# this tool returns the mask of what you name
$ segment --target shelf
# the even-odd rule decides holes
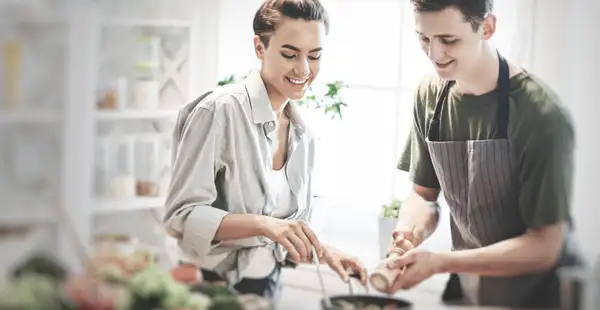
[[[0,199],[0,209],[5,210],[6,211],[0,212],[0,226],[19,226],[35,224],[48,223],[55,220],[55,208],[48,202],[41,201],[32,197],[23,196],[18,198],[13,195],[9,196],[5,194]]]
[[[13,26],[20,25],[37,26],[60,25],[67,25],[67,22],[64,17],[46,16],[37,16],[31,15],[33,16],[12,16],[9,18],[0,18],[0,26]]]
[[[128,120],[145,119],[149,119],[172,118],[178,116],[179,110],[175,109],[164,109],[146,110],[127,109],[123,110],[100,110],[96,111],[96,119],[100,121]]]
[[[134,27],[192,27],[193,23],[189,20],[173,19],[120,19],[109,19],[103,22],[103,26],[111,26]]]
[[[60,115],[57,111],[36,109],[25,109],[21,110],[10,111],[0,110],[0,124],[19,124],[42,123],[49,123],[58,121],[60,119]]]
[[[140,210],[145,210],[160,209],[164,207],[165,197],[138,197],[133,199],[121,200],[114,200],[107,198],[97,198],[94,207],[93,213],[96,215],[103,215]]]

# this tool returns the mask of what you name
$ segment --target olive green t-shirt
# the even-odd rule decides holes
[[[518,160],[520,188],[518,201],[521,215],[526,225],[531,228],[537,228],[562,221],[572,222],[569,213],[572,192],[573,172],[574,131],[570,117],[562,106],[559,98],[546,84],[533,74],[522,72],[510,78],[510,92],[508,138],[512,151]],[[479,96],[459,94],[455,84],[449,91],[448,99],[440,112],[440,141],[482,140],[498,138],[497,110],[498,96],[495,90]],[[412,181],[416,184],[431,188],[441,188],[431,161],[426,140],[426,125],[433,113],[437,98],[443,87],[443,81],[434,74],[422,80],[415,95],[414,118],[410,136],[398,164],[398,169],[408,172]]]

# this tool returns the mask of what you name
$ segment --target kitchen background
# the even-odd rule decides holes
[[[177,251],[160,226],[165,191],[169,180],[172,129],[180,107],[233,74],[240,78],[257,65],[253,51],[251,21],[260,0],[0,0],[0,254],[0,268],[3,272],[32,250],[49,250],[76,268],[81,265],[79,249],[91,247],[95,235],[124,233],[139,238],[141,242],[158,249],[162,263],[168,265],[177,260]],[[420,50],[412,26],[412,13],[406,0],[322,0],[331,14],[332,26],[319,82],[315,89],[339,79],[349,86],[340,91],[346,105],[340,118],[332,118],[321,110],[307,111],[319,137],[317,194],[318,200],[314,225],[323,239],[359,256],[370,267],[380,258],[379,235],[387,226],[381,215],[381,206],[406,196],[409,186],[407,176],[394,168],[411,122],[413,89],[431,66]],[[523,64],[526,69],[538,74],[557,90],[573,114],[577,132],[576,181],[573,210],[579,239],[587,258],[595,262],[600,251],[594,226],[599,215],[594,185],[598,175],[598,160],[592,160],[599,140],[596,136],[598,108],[594,94],[599,66],[596,60],[600,47],[592,12],[598,11],[600,2],[547,0],[497,0],[498,32],[493,41],[502,52]],[[449,246],[448,215],[445,209],[439,229],[425,246],[443,250]],[[439,277],[424,284],[438,286],[446,277]]]

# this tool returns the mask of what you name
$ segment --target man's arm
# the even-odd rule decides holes
[[[429,150],[425,140],[424,130],[426,122],[421,121],[423,112],[424,105],[418,92],[415,98],[415,105],[413,125],[404,149],[398,164],[398,169],[409,173],[409,177],[413,183],[413,188],[407,199],[403,202],[399,211],[398,222],[394,234],[391,238],[396,239],[396,234],[402,234],[404,238],[410,241],[412,246],[416,247],[429,237],[436,230],[439,217],[439,212],[437,202],[440,192],[440,186],[429,154]],[[406,250],[410,249],[410,246],[407,248],[401,244],[396,244]]]
[[[532,122],[538,127],[514,139],[516,149],[520,156],[520,181],[519,206],[522,218],[528,229],[523,235],[478,249],[453,252],[442,255],[445,261],[443,268],[445,272],[462,272],[493,276],[509,276],[546,270],[555,266],[563,248],[567,227],[571,220],[569,214],[571,198],[573,173],[574,134],[569,118],[559,112],[546,116],[544,121]]]
[[[440,193],[440,189],[429,188],[414,184],[413,190],[407,199],[403,203],[399,212],[397,225],[395,230],[395,234],[401,233],[416,247],[424,241],[436,230],[439,218],[439,210],[436,202]]]
[[[441,273],[464,273],[477,274],[483,276],[513,276],[542,271],[550,269],[555,265],[562,247],[565,227],[564,223],[560,223],[541,228],[528,230],[524,235],[514,238],[502,241],[492,245],[478,249],[439,253],[442,261]]]

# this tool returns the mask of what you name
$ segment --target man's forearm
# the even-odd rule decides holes
[[[411,241],[416,247],[425,240],[436,230],[439,217],[439,211],[436,203],[434,202],[424,200],[423,198],[416,194],[411,194],[407,200],[402,205],[400,209],[396,229],[399,231],[411,231],[415,237]]]
[[[439,254],[442,258],[442,273],[467,273],[485,276],[513,276],[538,272],[552,268],[558,259],[564,239],[561,226],[554,226],[546,229],[553,230],[547,233],[529,232],[521,236],[509,239],[478,249],[457,251]]]
[[[249,214],[233,214],[229,213],[224,217],[214,237],[214,241],[225,241],[249,238],[262,235],[262,222],[263,217],[261,215]]]

